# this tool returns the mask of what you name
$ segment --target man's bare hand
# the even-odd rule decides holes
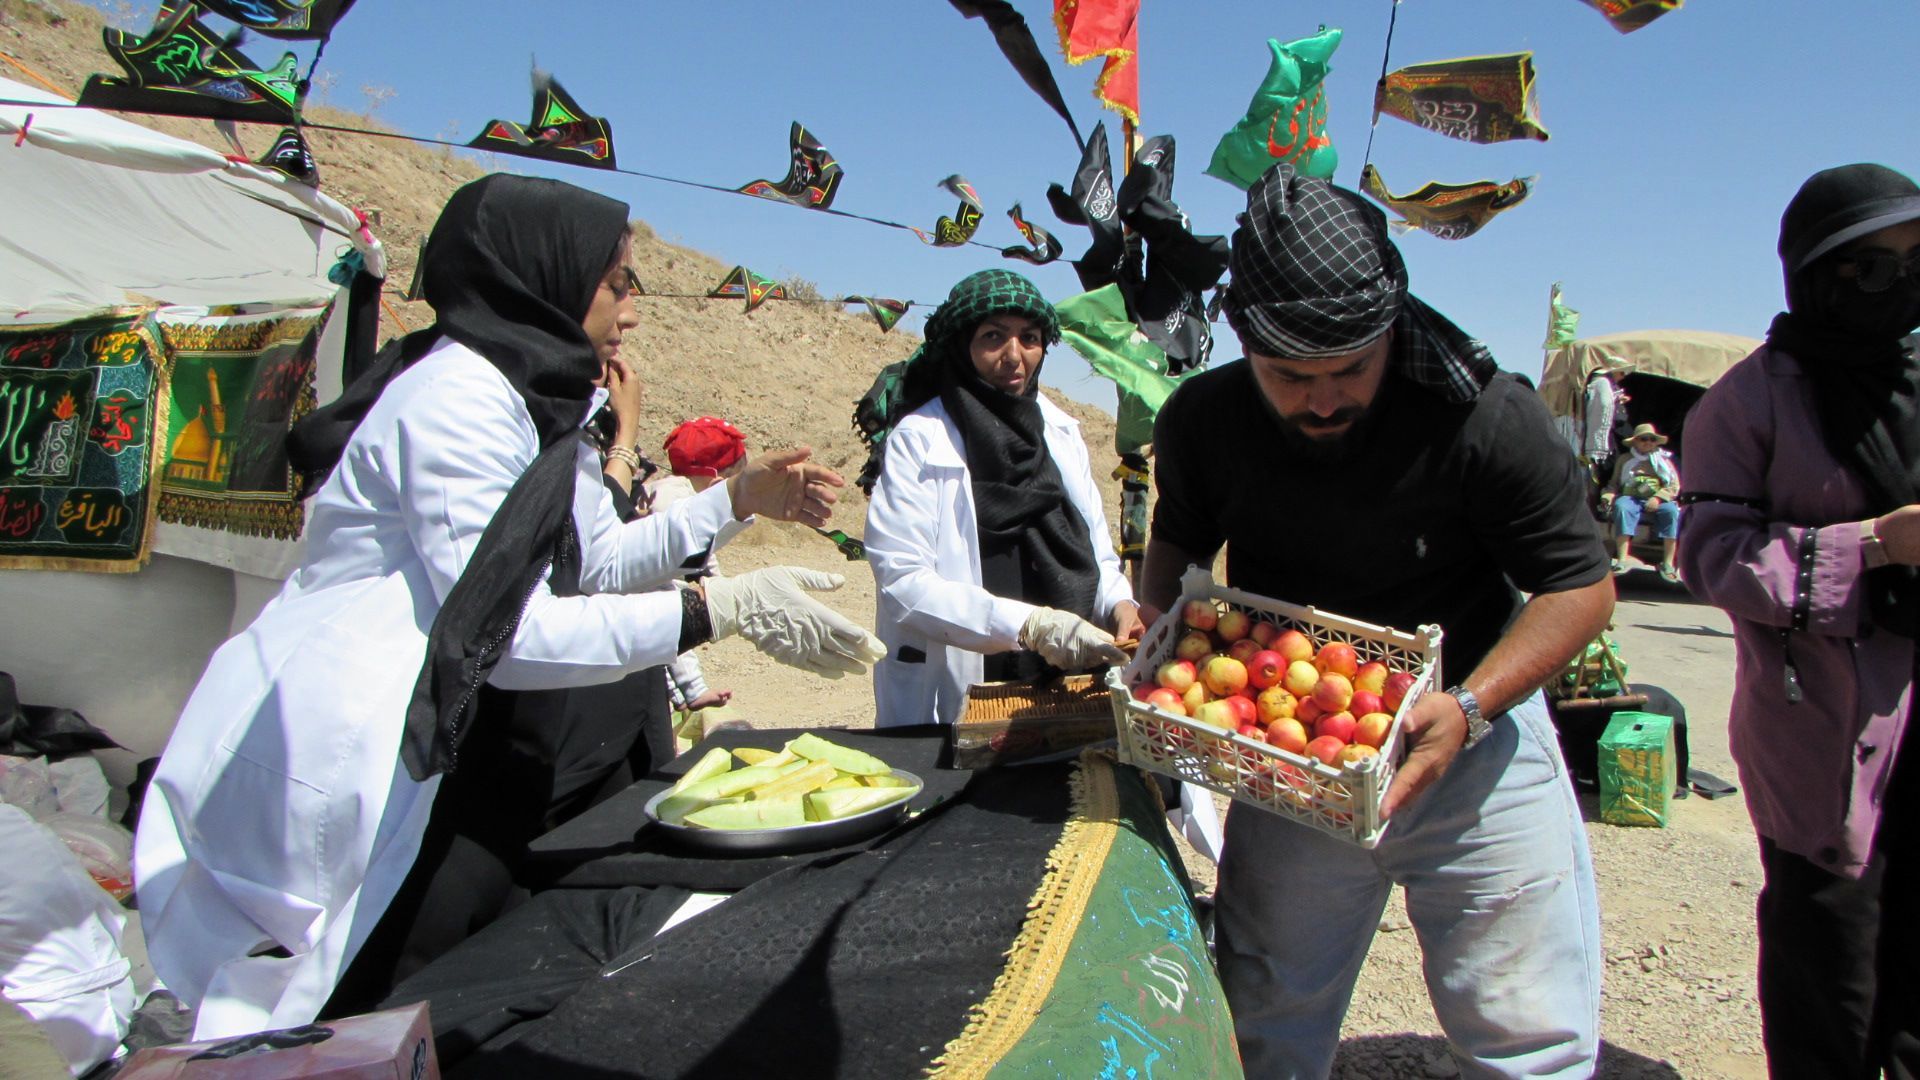
[[[1382,817],[1390,819],[1400,808],[1413,800],[1442,776],[1462,748],[1467,732],[1466,717],[1457,700],[1449,694],[1431,690],[1420,697],[1408,713],[1403,726],[1403,735],[1408,739],[1410,750],[1390,786],[1382,806]]]
[[[809,461],[812,449],[803,447],[764,454],[749,460],[742,472],[728,480],[735,517],[742,520],[755,515],[819,526],[827,523],[845,481],[833,470]]]

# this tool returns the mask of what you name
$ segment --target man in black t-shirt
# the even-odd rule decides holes
[[[1436,622],[1444,631],[1441,683],[1411,706],[1403,726],[1410,750],[1385,799],[1391,826],[1371,852],[1246,804],[1229,815],[1217,903],[1218,958],[1248,1076],[1327,1076],[1357,974],[1393,882],[1401,884],[1423,947],[1428,990],[1464,1074],[1587,1077],[1597,1061],[1600,955],[1597,903],[1585,832],[1538,688],[1605,627],[1615,600],[1605,552],[1586,512],[1580,471],[1537,396],[1519,377],[1499,372],[1486,348],[1407,292],[1407,275],[1380,211],[1353,193],[1278,165],[1253,186],[1235,241],[1226,310],[1248,357],[1189,379],[1160,410],[1154,438],[1159,496],[1143,572],[1143,599],[1158,609],[1172,604],[1187,564],[1209,565],[1224,543],[1229,583],[1240,589],[1406,630]]]

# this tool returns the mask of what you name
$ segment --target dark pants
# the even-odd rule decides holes
[[[1760,1006],[1770,1074],[1775,1078],[1870,1080],[1884,1074],[1897,1080],[1920,1079],[1920,931],[1915,912],[1920,899],[1920,823],[1913,822],[1920,741],[1910,736],[1891,780],[1879,835],[1866,872],[1858,881],[1835,875],[1761,837],[1765,883],[1758,904]]]

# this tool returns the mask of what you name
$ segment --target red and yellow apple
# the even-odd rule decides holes
[[[1397,713],[1415,681],[1415,675],[1406,672],[1394,671],[1387,676],[1381,695],[1386,711]]]
[[[1226,649],[1226,654],[1246,664],[1250,663],[1251,659],[1261,651],[1258,643],[1252,639],[1244,637],[1231,642]]]
[[[1213,644],[1210,635],[1205,631],[1191,630],[1179,639],[1175,647],[1175,658],[1196,662],[1212,652]]]
[[[1297,660],[1290,663],[1282,678],[1282,685],[1297,697],[1304,698],[1312,694],[1320,678],[1320,671],[1311,663],[1304,660]]]
[[[1233,694],[1222,699],[1234,709],[1241,725],[1251,725],[1257,723],[1259,718],[1256,703],[1251,699],[1241,694]]]
[[[1182,612],[1182,618],[1185,625],[1195,630],[1209,632],[1215,629],[1219,617],[1218,612],[1211,601],[1202,599],[1194,599],[1185,605]]]
[[[1278,653],[1269,649],[1261,649],[1245,660],[1249,671],[1249,683],[1257,689],[1263,690],[1280,684],[1288,667],[1287,661]]]
[[[1149,705],[1179,716],[1188,716],[1188,711],[1179,693],[1169,688],[1161,687],[1153,690],[1148,696],[1146,700]]]
[[[1329,713],[1348,709],[1353,696],[1352,684],[1346,676],[1331,671],[1321,675],[1313,689],[1313,701]]]
[[[1307,729],[1298,721],[1290,717],[1280,717],[1269,723],[1265,731],[1265,739],[1269,744],[1296,754],[1304,753],[1309,741]]]
[[[1186,710],[1186,715],[1195,716],[1200,706],[1214,699],[1214,695],[1208,692],[1204,683],[1197,680],[1181,694]]]
[[[1318,737],[1333,737],[1344,743],[1353,741],[1358,723],[1351,713],[1344,711],[1328,712],[1315,721],[1314,734]]]
[[[1310,696],[1298,701],[1294,716],[1310,728],[1324,715],[1325,711]]]
[[[1192,661],[1185,659],[1178,659],[1161,664],[1155,674],[1155,680],[1159,686],[1172,690],[1177,694],[1183,693],[1192,685],[1198,676],[1197,668]]]
[[[1248,638],[1251,628],[1252,621],[1246,613],[1237,609],[1229,608],[1218,615],[1214,631],[1222,641],[1230,643]]]
[[[1372,757],[1377,756],[1379,752],[1377,748],[1361,743],[1352,743],[1342,748],[1338,755],[1338,761],[1344,765],[1353,765]]]
[[[1309,742],[1305,748],[1305,755],[1330,766],[1336,764],[1340,754],[1346,745],[1342,740],[1329,736],[1317,736]]]
[[[1353,683],[1356,690],[1363,690],[1376,694],[1382,693],[1389,670],[1381,661],[1368,661],[1361,664],[1353,678]]]
[[[1369,713],[1385,711],[1383,701],[1377,692],[1361,689],[1356,684],[1348,706],[1349,711],[1353,712],[1356,716],[1363,716]]]
[[[1236,731],[1240,723],[1237,712],[1233,706],[1220,698],[1204,703],[1192,716],[1196,721],[1222,731]]]
[[[1315,648],[1311,640],[1303,633],[1296,629],[1287,629],[1277,634],[1272,643],[1272,648],[1290,662],[1311,660],[1315,654]]]
[[[1357,673],[1359,665],[1358,655],[1351,645],[1341,642],[1330,642],[1321,647],[1315,655],[1314,662],[1321,672],[1339,674],[1350,679]]]
[[[1261,690],[1254,701],[1261,721],[1270,722],[1276,719],[1295,716],[1299,700],[1282,686],[1274,685]]]
[[[1259,643],[1264,648],[1268,648],[1280,632],[1278,625],[1268,620],[1259,620],[1254,622],[1249,632],[1249,636]]]
[[[1384,712],[1372,712],[1361,716],[1357,720],[1353,738],[1354,742],[1377,748],[1382,747],[1392,725],[1392,716]]]
[[[1201,674],[1202,680],[1211,694],[1218,696],[1232,695],[1248,685],[1248,670],[1242,662],[1229,656],[1216,655],[1208,661]]]

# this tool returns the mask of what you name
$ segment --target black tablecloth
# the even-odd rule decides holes
[[[530,844],[528,870],[538,887],[599,888],[634,886],[674,886],[703,891],[740,890],[771,874],[830,855],[870,849],[886,841],[890,831],[842,847],[785,855],[741,855],[686,849],[650,825],[642,810],[647,800],[670,785],[711,748],[753,747],[776,750],[801,729],[719,731],[657,772]],[[941,768],[947,756],[946,730],[938,724],[873,730],[811,729],[835,743],[874,755],[922,778],[926,786],[909,804],[910,811],[924,811],[957,795],[973,776],[972,771]]]

